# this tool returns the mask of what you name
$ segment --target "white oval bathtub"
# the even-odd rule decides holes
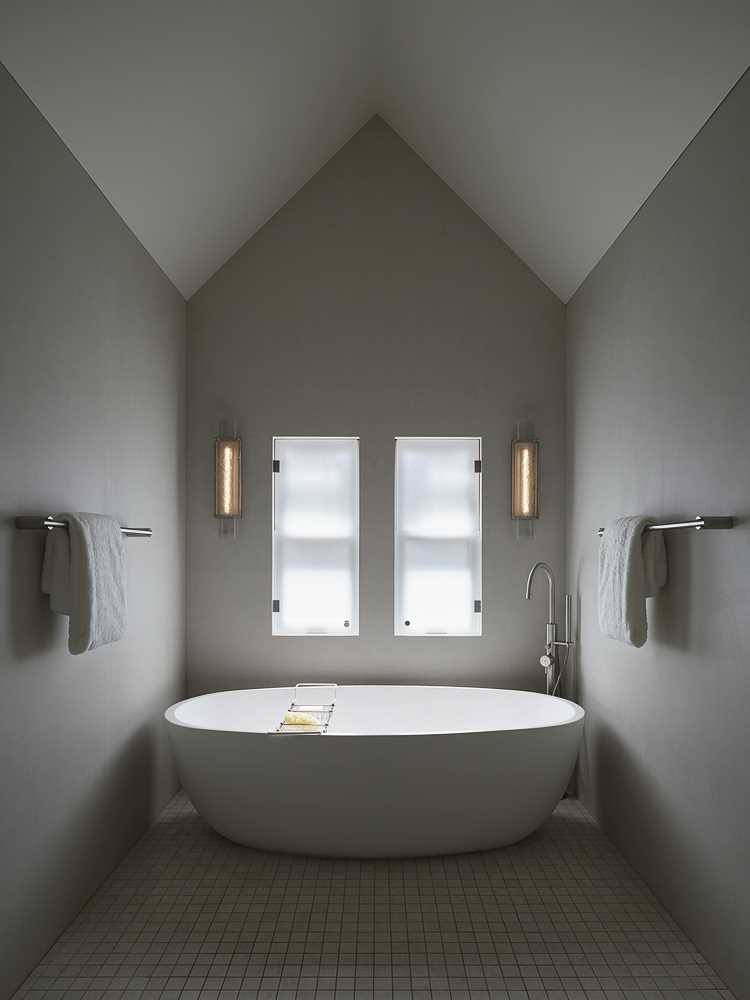
[[[340,686],[329,730],[320,736],[273,733],[293,699],[293,687],[218,692],[179,702],[165,713],[180,780],[199,813],[217,831],[237,843],[270,850],[315,855],[362,857],[413,856],[473,851],[510,844],[528,835],[549,817],[564,792],[575,763],[583,726],[584,710],[572,702],[531,692],[499,689],[419,686]]]

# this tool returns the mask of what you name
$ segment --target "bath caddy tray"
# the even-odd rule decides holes
[[[335,707],[337,688],[337,683],[300,683],[295,686],[294,698],[287,712],[299,712],[314,719],[316,724],[290,724],[282,720],[274,732],[301,735],[321,735],[326,733]],[[322,689],[331,695],[329,702],[323,699],[313,700],[311,689]]]

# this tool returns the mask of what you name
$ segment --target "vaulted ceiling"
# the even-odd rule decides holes
[[[150,253],[188,298],[374,114],[380,114],[564,301],[568,299],[750,63],[750,4],[745,0],[445,0],[201,0],[67,0],[1,0],[0,5],[0,58]]]

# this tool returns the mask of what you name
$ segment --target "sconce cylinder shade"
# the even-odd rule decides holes
[[[216,518],[238,518],[242,516],[241,465],[241,438],[216,438],[215,443],[215,514]]]
[[[538,497],[538,458],[539,446],[537,441],[527,441],[513,440],[512,445],[512,477],[511,517],[515,520],[527,520],[539,518]]]

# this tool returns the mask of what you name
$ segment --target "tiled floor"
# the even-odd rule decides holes
[[[231,1000],[312,998],[479,998],[587,1000],[595,998],[731,998],[727,989],[577,802],[565,799],[547,825],[525,841],[510,848],[469,855],[405,861],[345,861],[298,858],[245,849],[225,841],[202,822],[184,795],[176,796],[157,823],[93,897],[16,995],[31,1000]]]

